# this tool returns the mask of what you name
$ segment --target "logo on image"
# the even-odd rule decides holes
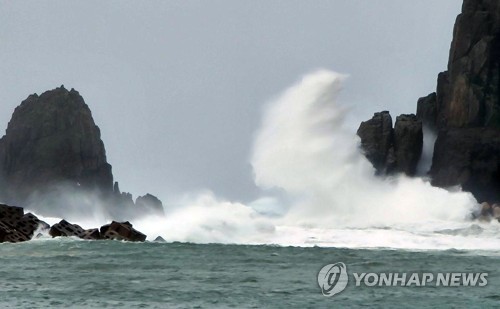
[[[335,295],[341,292],[346,288],[348,281],[347,269],[345,264],[341,262],[337,262],[339,263],[325,265],[318,273],[318,283],[321,289],[324,296],[330,297]]]

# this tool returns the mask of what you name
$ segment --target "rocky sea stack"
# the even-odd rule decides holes
[[[378,174],[388,174],[398,172],[402,172],[411,176],[415,174],[418,162],[421,155],[423,142],[422,125],[421,121],[414,115],[401,115],[397,117],[394,128],[392,125],[392,119],[388,111],[384,111],[379,113],[375,113],[372,119],[361,123],[357,133],[361,138],[362,146],[367,157],[374,166]]]
[[[103,216],[118,220],[123,220],[152,214],[163,215],[163,204],[151,194],[138,198],[136,204],[132,199],[132,194],[119,192],[118,183],[113,183],[112,167],[107,161],[105,148],[99,128],[94,122],[91,111],[80,94],[74,89],[68,90],[62,86],[39,95],[35,94],[31,95],[16,108],[6,130],[6,134],[0,140],[0,172],[1,186],[0,199],[7,204],[22,206],[43,215],[75,218],[97,212]]]
[[[101,138],[100,130],[95,124],[90,110],[78,92],[73,89],[69,91],[62,87],[44,93],[39,96],[35,94],[31,95],[16,108],[8,125],[5,136],[0,140],[0,168],[4,182],[4,195],[9,202],[23,204],[28,196],[35,191],[44,191],[63,183],[86,190],[107,194],[111,193],[113,189],[113,178],[111,165],[107,163],[105,148]]]
[[[500,3],[496,0],[465,0],[462,7],[462,13],[456,18],[447,71],[438,74],[436,92],[418,100],[416,117],[410,116],[414,124],[408,132],[399,137],[399,143],[405,143],[398,156],[396,152],[397,138],[390,135],[397,135],[397,122],[393,134],[391,128],[390,116],[386,111],[382,118],[378,113],[370,120],[361,124],[358,134],[361,138],[361,144],[368,159],[372,162],[379,173],[393,172],[396,162],[404,161],[404,165],[395,169],[412,175],[416,156],[421,152],[422,144],[420,137],[422,133],[421,124],[437,134],[432,161],[432,166],[429,172],[433,185],[441,187],[460,185],[465,190],[472,192],[479,202],[495,203],[500,201]]]

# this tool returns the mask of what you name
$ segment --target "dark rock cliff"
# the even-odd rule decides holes
[[[163,214],[163,207],[160,201],[149,194],[134,204],[131,194],[119,192],[118,184],[113,185],[112,166],[107,162],[105,149],[100,132],[93,119],[91,111],[80,94],[74,89],[68,90],[62,87],[45,92],[39,96],[35,94],[31,95],[16,108],[8,125],[5,136],[0,139],[0,198],[5,202],[28,207],[44,215],[73,217],[80,217],[98,212],[105,216],[118,219],[151,214]]]
[[[418,99],[417,106],[417,110],[416,114],[418,119],[422,121],[423,125],[436,132],[436,118],[437,113],[436,106],[437,96],[435,92],[425,97],[421,97],[423,98]]]
[[[459,129],[455,128],[446,130],[441,132],[436,140],[431,173],[434,185],[442,187],[447,187],[457,185],[461,185],[464,190],[472,192],[479,201],[487,201],[489,202],[500,201],[500,135],[497,129],[489,128],[465,128]]]
[[[372,163],[378,174],[383,174],[386,172],[387,168],[393,166],[394,156],[393,144],[394,136],[392,125],[392,119],[390,114],[387,110],[373,114],[375,115],[370,119],[361,123],[357,131],[358,136],[361,138],[361,145],[368,160]]]
[[[435,145],[432,167],[430,173],[433,185],[444,187],[456,185],[461,185],[463,189],[472,192],[479,201],[500,202],[500,148],[498,143],[500,139],[500,3],[496,0],[465,0],[462,7],[462,13],[456,18],[448,65],[448,70],[439,74],[436,93],[419,100],[416,114],[429,126],[439,133]]]
[[[442,94],[437,103],[437,123],[439,128],[474,127],[484,126],[500,128],[500,104],[499,99],[500,89],[500,4],[497,0],[464,0],[462,12],[456,19],[450,53],[446,77],[438,80],[438,89],[442,89]]]
[[[394,149],[396,165],[396,171],[405,173],[407,175],[415,175],[418,163],[422,153],[423,139],[422,123],[415,115],[411,114],[409,115],[401,115],[396,118],[394,130]]]
[[[97,190],[103,193],[112,192],[113,179],[111,165],[107,163],[105,149],[100,134],[100,130],[95,124],[90,110],[78,92],[73,89],[69,91],[62,86],[39,95],[31,95],[16,108],[8,125],[5,136],[0,140],[0,169],[5,182],[4,193],[8,200],[18,204],[34,190],[42,190],[60,182],[90,190]]]
[[[456,19],[450,51],[447,71],[438,74],[436,92],[419,99],[417,103],[417,117],[422,123],[409,126],[406,130],[399,130],[397,120],[394,131],[394,154],[399,170],[411,175],[419,154],[417,149],[421,149],[420,138],[422,124],[437,134],[430,173],[433,185],[443,187],[460,185],[465,190],[472,192],[479,202],[500,202],[500,0],[464,0],[461,13]],[[376,143],[381,147],[387,143],[376,141],[380,137],[373,138],[357,130],[362,140],[362,146],[368,158],[379,169],[373,160],[376,148],[369,143]],[[397,132],[407,132],[399,136]],[[377,154],[383,157],[384,151]],[[397,144],[405,146],[397,148]]]
[[[416,170],[422,151],[423,142],[422,123],[415,115],[401,115],[396,118],[394,129],[392,125],[392,116],[386,111],[375,113],[371,120],[362,122],[357,132],[358,135],[361,139],[361,146],[365,155],[373,165],[378,175],[391,174],[389,173],[401,172],[411,176],[415,174]]]

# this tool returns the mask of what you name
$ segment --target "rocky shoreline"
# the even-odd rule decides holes
[[[114,240],[138,242],[144,242],[148,236],[133,228],[131,222],[120,222],[114,221],[99,228],[85,229],[78,225],[70,223],[64,219],[57,223],[51,226],[31,213],[24,213],[24,209],[21,207],[0,204],[0,243],[6,242],[15,243],[28,241],[36,237],[40,237],[44,231],[53,237],[76,237],[87,240]]]

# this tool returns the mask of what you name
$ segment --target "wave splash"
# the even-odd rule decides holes
[[[276,244],[283,245],[310,246],[314,245],[357,248],[377,247],[423,249],[478,249],[495,250],[500,247],[500,241],[496,236],[500,230],[500,223],[479,223],[470,221],[470,215],[478,206],[472,195],[464,192],[452,192],[431,186],[424,178],[409,178],[403,175],[385,178],[375,177],[373,168],[360,151],[358,136],[343,127],[349,109],[336,101],[345,76],[334,72],[322,70],[307,75],[269,104],[265,110],[261,126],[256,133],[251,158],[256,184],[269,194],[247,205],[218,199],[212,192],[183,195],[174,202],[178,207],[168,210],[166,218],[149,217],[133,221],[135,227],[154,238],[159,235],[169,241],[182,241],[202,243]]]

